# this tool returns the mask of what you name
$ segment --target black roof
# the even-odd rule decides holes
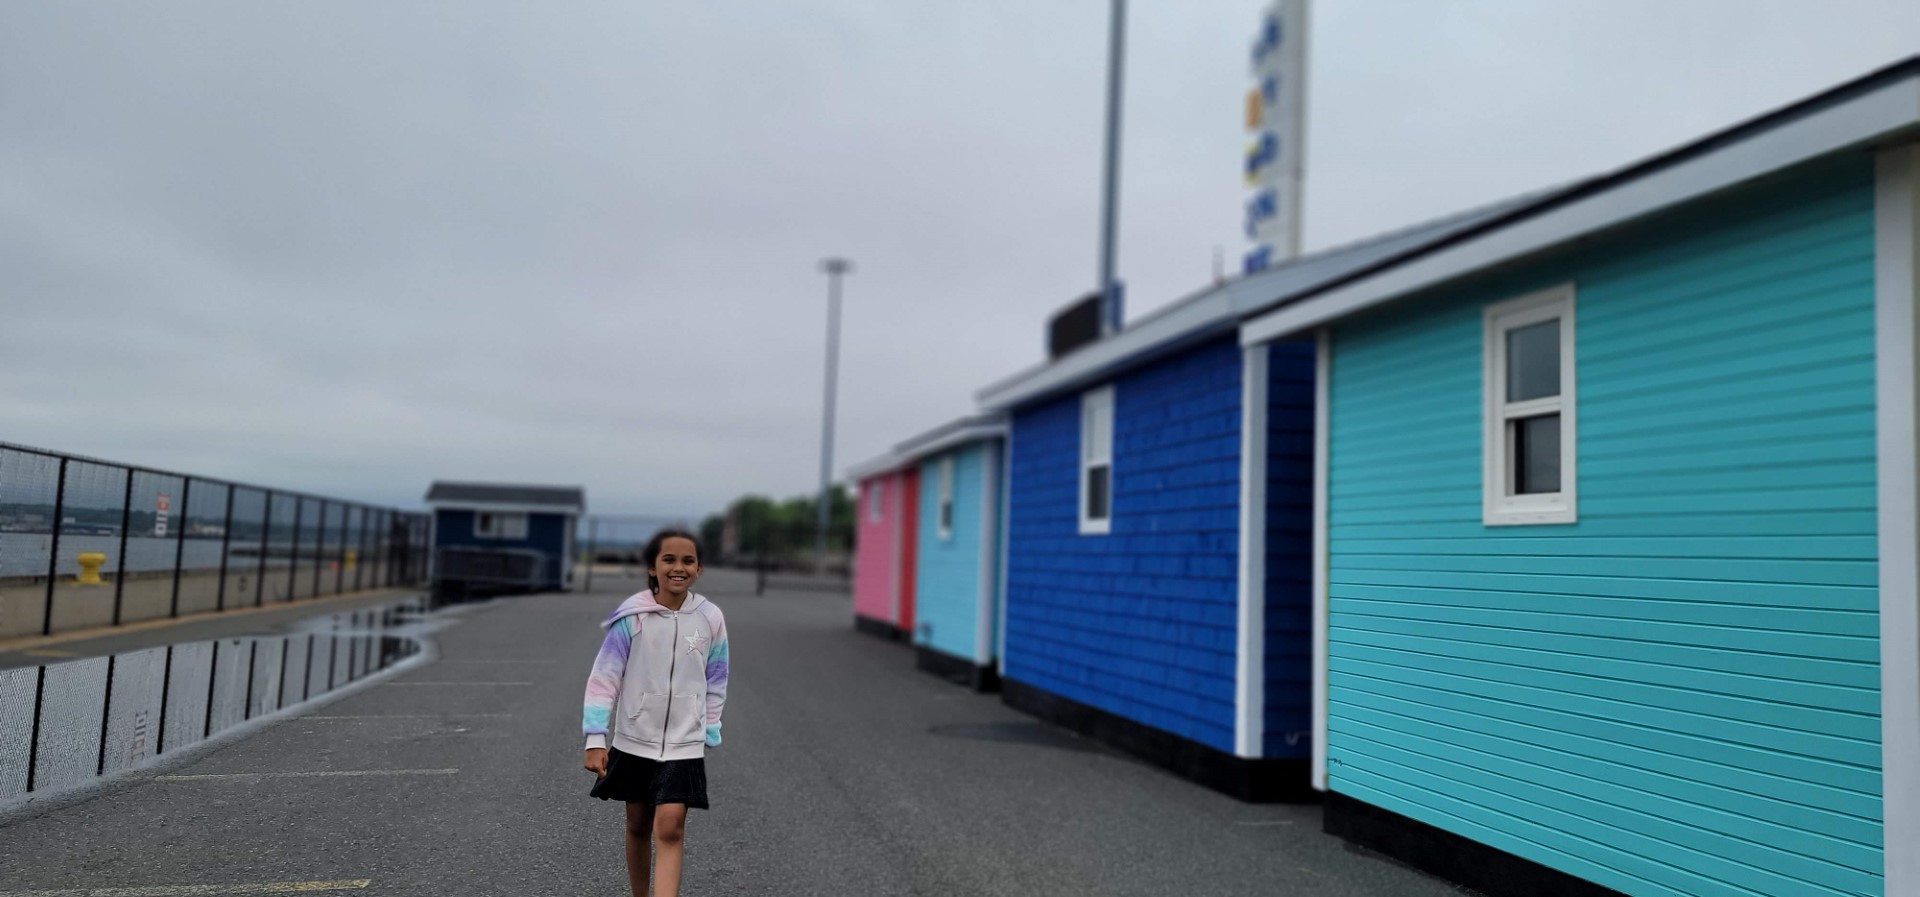
[[[430,504],[497,504],[543,506],[553,506],[557,508],[584,508],[584,488],[518,484],[445,482],[435,481],[424,499]]]

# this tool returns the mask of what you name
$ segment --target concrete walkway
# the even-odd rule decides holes
[[[688,895],[1315,895],[1319,897],[1437,897],[1461,892],[1321,835],[1318,807],[1249,807],[1020,716],[991,696],[973,695],[913,670],[909,650],[854,633],[846,596],[779,590],[755,599],[748,575],[714,572],[701,588],[728,613],[734,660],[725,745],[709,755],[713,811],[694,813],[689,823]],[[175,768],[154,771],[106,795],[0,826],[0,897],[55,890],[69,897],[311,892],[381,895],[622,895],[620,806],[587,798],[591,775],[580,769],[579,707],[585,672],[601,636],[596,624],[618,601],[622,584],[596,579],[597,594],[512,599],[455,611],[437,638],[439,659]]]

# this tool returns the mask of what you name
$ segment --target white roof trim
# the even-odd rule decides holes
[[[899,444],[895,450],[902,463],[913,463],[925,458],[969,443],[1005,437],[1008,428],[1004,422],[970,424],[940,435],[922,444],[915,444],[912,440]]]
[[[886,454],[852,466],[846,469],[842,475],[845,480],[857,483],[873,477],[893,472],[904,466],[905,460],[896,454],[890,452]]]
[[[584,506],[572,504],[535,504],[441,500],[426,503],[433,510],[466,510],[499,513],[551,514],[578,516],[584,514]]]
[[[1825,155],[1866,144],[1920,124],[1920,76],[1909,75],[1741,139],[1530,216],[1247,321],[1239,330],[1243,346],[1300,334],[1328,321],[1678,205]]]

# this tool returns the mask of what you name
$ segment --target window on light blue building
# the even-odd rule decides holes
[[[955,470],[953,456],[946,456],[941,462],[939,475],[938,512],[938,536],[943,541],[951,541],[953,534],[954,492],[954,482]]]
[[[1577,522],[1575,461],[1574,290],[1570,284],[1488,307],[1485,314],[1483,473],[1483,522],[1487,525],[1561,524]]]
[[[1082,397],[1079,532],[1083,534],[1104,534],[1110,532],[1111,518],[1112,454],[1114,422],[1114,390],[1110,385],[1086,392]]]

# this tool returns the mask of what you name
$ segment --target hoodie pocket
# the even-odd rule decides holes
[[[636,741],[658,744],[663,743],[668,721],[667,717],[669,700],[668,695],[642,694],[638,706],[627,713],[621,727],[620,734]]]
[[[667,745],[684,745],[704,741],[704,731],[705,703],[703,695],[689,695],[675,694],[673,698],[672,717],[667,735]]]

